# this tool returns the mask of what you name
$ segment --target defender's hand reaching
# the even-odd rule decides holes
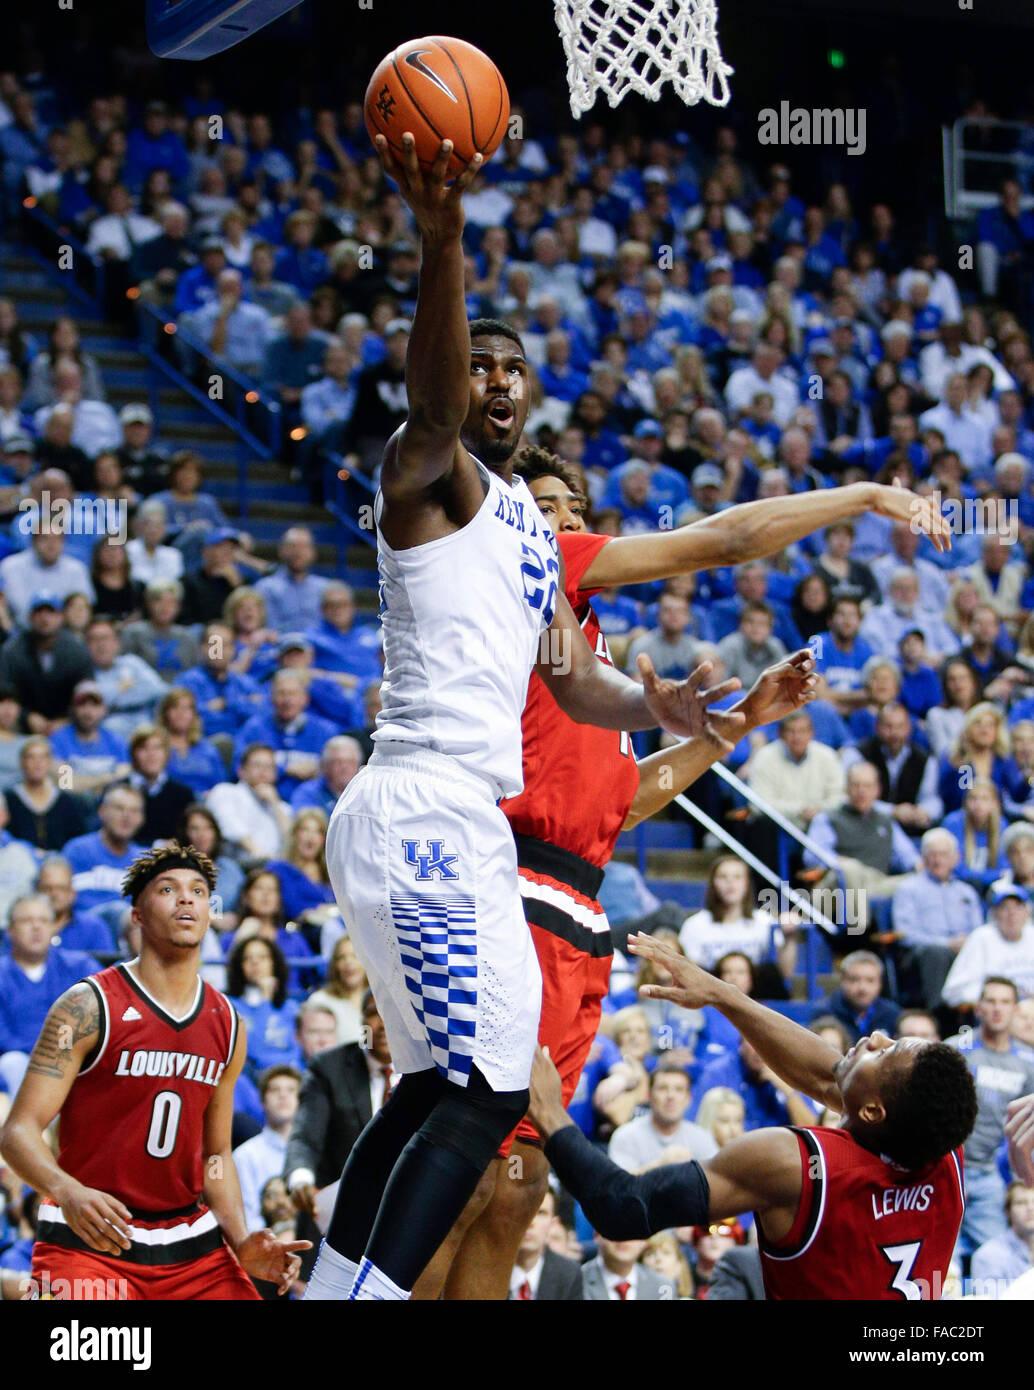
[[[723,753],[731,752],[744,731],[745,717],[742,713],[710,709],[715,701],[739,689],[742,683],[736,678],[732,678],[706,690],[700,688],[713,669],[712,662],[704,662],[694,670],[688,679],[679,681],[658,677],[649,657],[642,653],[636,661],[642,677],[646,704],[660,726],[669,732],[684,737],[705,737]]]

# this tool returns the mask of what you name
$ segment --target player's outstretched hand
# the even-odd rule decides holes
[[[1034,1094],[1013,1100],[1008,1106],[1005,1132],[1009,1142],[1009,1155],[1012,1168],[1021,1181],[1027,1185],[1034,1187]]]
[[[713,702],[739,689],[742,683],[736,678],[732,678],[708,689],[700,689],[704,681],[714,668],[711,662],[703,662],[684,682],[658,677],[649,657],[642,653],[637,659],[638,669],[642,677],[646,704],[662,728],[683,738],[706,737],[722,754],[731,752],[744,731],[745,717],[742,713],[711,709]]]
[[[300,1257],[296,1252],[311,1249],[313,1242],[306,1240],[282,1241],[268,1228],[252,1233],[238,1246],[235,1253],[242,1267],[251,1277],[278,1284],[278,1295],[286,1293],[297,1278],[300,1268]]]
[[[802,648],[763,671],[740,705],[748,717],[753,728],[781,719],[816,698],[818,681],[815,675],[815,658],[811,648]]]
[[[558,1128],[569,1122],[563,1103],[561,1078],[546,1048],[537,1047],[531,1074],[528,1117],[543,1136],[547,1137]]]
[[[132,1218],[129,1210],[121,1201],[101,1191],[76,1183],[62,1197],[60,1207],[71,1230],[91,1248],[102,1254],[118,1256],[130,1247],[129,1224]]]
[[[670,946],[648,934],[641,932],[628,937],[628,950],[632,954],[652,961],[671,976],[673,983],[667,986],[653,984],[640,986],[639,993],[642,997],[667,1000],[687,1009],[702,1007],[714,1001],[716,979]]]
[[[900,478],[896,477],[892,486],[878,485],[877,500],[874,509],[876,513],[896,521],[907,521],[914,532],[929,536],[936,549],[943,552],[951,548],[952,527],[950,521],[928,497],[923,497],[906,489]]]
[[[479,152],[451,183],[446,183],[447,171],[454,144],[448,140],[442,140],[435,162],[429,170],[423,169],[418,162],[414,137],[410,131],[402,134],[403,152],[401,159],[394,153],[383,135],[378,134],[374,141],[385,172],[396,182],[403,197],[413,213],[422,236],[443,239],[460,236],[464,225],[462,197],[483,164],[483,157]]]

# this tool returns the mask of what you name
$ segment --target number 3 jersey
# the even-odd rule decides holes
[[[532,667],[540,655],[540,640],[556,610],[559,570],[556,541],[525,483],[517,478],[511,487],[477,462],[488,492],[475,518],[454,533],[406,550],[394,550],[378,534],[378,556],[385,667],[382,704],[373,741],[394,740],[451,756],[491,785],[495,798],[520,792],[522,784],[521,717]]]
[[[168,1217],[196,1212],[204,1180],[202,1148],[204,1115],[235,1048],[240,1020],[227,998],[200,979],[195,1007],[181,1020],[173,1019],[122,964],[87,978],[100,999],[101,1025],[98,1047],[86,1060],[60,1112],[58,1165],[83,1184],[115,1196],[135,1213]],[[53,1232],[38,1238],[54,1240]],[[68,1228],[64,1233],[79,1244]]]
[[[800,1152],[803,1190],[796,1218],[788,1235],[776,1244],[758,1236],[766,1296],[772,1300],[941,1300],[964,1209],[961,1149],[949,1153],[924,1168],[908,1173],[860,1146],[844,1129],[795,1129]]]

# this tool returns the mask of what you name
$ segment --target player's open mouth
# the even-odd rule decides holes
[[[515,418],[515,414],[512,402],[506,399],[498,399],[489,407],[488,418],[495,424],[501,428],[509,428]]]

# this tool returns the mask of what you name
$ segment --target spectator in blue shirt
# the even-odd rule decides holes
[[[956,836],[945,827],[935,827],[927,831],[921,840],[922,867],[902,880],[892,897],[892,917],[894,932],[902,939],[898,989],[903,999],[931,1010],[940,1004],[944,981],[959,949],[971,931],[984,922],[982,901],[975,888],[956,874],[961,854]]]
[[[588,387],[588,376],[571,363],[571,342],[569,334],[563,328],[556,328],[545,337],[546,359],[537,371],[544,395],[573,403]]]
[[[1021,210],[1022,189],[1016,179],[1008,178],[1001,185],[999,205],[982,210],[978,217],[977,238],[977,265],[982,292],[988,299],[1000,299],[1014,309],[1020,306],[1021,294],[1029,294],[1029,283],[1034,245],[1034,212]]]
[[[125,181],[134,191],[139,192],[149,174],[156,169],[166,169],[175,185],[180,185],[190,174],[189,155],[181,136],[170,128],[168,107],[161,101],[152,101],[146,106],[142,126],[132,128],[128,134],[124,172]]]
[[[273,321],[265,309],[243,298],[244,282],[239,270],[228,267],[219,272],[216,282],[216,297],[201,307],[181,317],[180,324],[204,343],[214,357],[221,359],[240,372],[259,377],[264,369],[267,348],[273,336]]]
[[[357,622],[353,592],[349,586],[332,580],[323,590],[320,599],[320,621],[304,630],[304,636],[315,648],[314,665],[318,671],[350,674],[355,677],[356,687],[377,677],[381,670],[381,637],[379,624]]]
[[[585,436],[585,452],[583,463],[586,468],[598,468],[608,472],[627,459],[627,452],[618,433],[606,426],[608,411],[607,404],[599,391],[587,390],[576,401],[568,422],[581,427]]]
[[[247,1028],[247,1069],[254,1078],[268,1066],[280,1064],[302,1066],[302,1055],[295,1031],[299,1004],[287,995],[288,969],[283,953],[277,943],[256,935],[238,941],[228,956],[226,993],[238,1011]]]
[[[330,581],[312,572],[316,557],[316,548],[311,531],[307,527],[295,526],[286,531],[278,547],[279,566],[270,574],[259,580],[255,587],[265,599],[269,626],[283,633],[301,631],[317,625],[321,616],[320,606],[323,593]]]
[[[240,942],[257,936],[278,947],[289,967],[289,982],[292,989],[301,985],[311,989],[320,971],[306,964],[315,957],[304,934],[295,922],[286,919],[279,877],[265,868],[254,868],[245,877],[239,897],[240,925],[232,943],[231,952]]]
[[[0,1076],[11,1095],[18,1089],[48,1010],[62,993],[79,980],[100,968],[96,960],[82,952],[65,950],[53,944],[55,929],[54,914],[48,897],[39,894],[20,898],[12,905],[7,932],[8,952],[0,957]]]
[[[108,785],[102,796],[98,812],[100,823],[99,831],[74,838],[65,845],[64,854],[73,870],[73,884],[80,908],[85,911],[111,906],[124,907],[122,880],[136,858],[145,852],[146,846],[136,843],[134,838],[144,823],[144,794],[137,788],[121,782]]]
[[[249,177],[267,180],[270,186],[295,178],[295,170],[290,158],[273,144],[273,132],[269,117],[263,113],[255,113],[249,117],[247,126],[248,138],[248,152],[246,172]]]
[[[947,754],[942,758],[939,790],[946,814],[962,807],[965,790],[978,779],[985,779],[994,783],[1000,798],[1011,788],[1016,778],[1016,768],[1008,756],[1008,739],[1005,717],[997,706],[987,701],[980,701],[966,712],[961,733]]]
[[[1005,1200],[1005,1215],[1010,1227],[1006,1234],[990,1238],[978,1247],[972,1256],[971,1273],[974,1295],[999,1299],[1004,1289],[1034,1266],[1034,1187],[1015,1180],[1007,1186]]]
[[[983,779],[975,779],[965,792],[962,807],[949,813],[943,820],[943,826],[956,840],[960,855],[959,876],[982,894],[1008,865],[1000,844],[1002,821],[999,793],[993,782]]]
[[[312,807],[321,809],[328,818],[341,795],[363,763],[362,751],[357,741],[348,735],[338,735],[328,741],[321,752],[318,776],[301,783],[292,794],[291,803],[292,810],[298,811]]]
[[[223,246],[219,238],[209,237],[202,243],[199,264],[184,272],[179,278],[173,301],[173,311],[177,318],[184,314],[197,310],[218,298],[217,285],[218,277],[228,264]]]
[[[166,770],[170,779],[185,785],[197,796],[201,796],[226,778],[226,767],[221,754],[213,742],[203,736],[201,720],[194,691],[182,686],[173,686],[160,700],[156,714],[156,723],[165,733],[168,740],[168,761]]]
[[[303,672],[284,670],[277,673],[271,684],[271,711],[254,714],[238,733],[235,742],[235,753],[238,760],[249,745],[259,743],[274,748],[278,772],[277,788],[281,798],[288,802],[300,783],[315,776],[319,768],[319,757],[325,743],[340,731],[334,725],[309,711],[308,681]]]
[[[302,389],[300,400],[300,416],[309,436],[317,441],[332,424],[347,421],[354,407],[356,395],[351,362],[347,351],[342,344],[332,344],[326,348],[323,363],[323,376]]]
[[[100,687],[94,680],[85,680],[78,683],[73,690],[70,711],[70,722],[51,735],[51,747],[56,760],[72,769],[77,794],[96,794],[110,782],[129,774],[129,750],[123,739],[102,726],[103,721],[108,713]]]
[[[169,463],[169,488],[154,495],[154,499],[165,506],[170,536],[181,538],[186,531],[204,532],[212,528],[227,527],[226,517],[214,496],[201,491],[203,474],[201,456],[192,450],[186,449],[174,453]]]
[[[296,812],[292,820],[284,858],[271,860],[266,866],[280,881],[284,912],[289,919],[314,927],[338,912],[326,865],[325,846],[328,817],[318,808],[310,807]]]
[[[899,1005],[881,995],[884,974],[882,961],[872,951],[856,950],[843,957],[839,967],[840,987],[816,1005],[812,1013],[813,1019],[825,1014],[831,1014],[845,1027],[853,1044],[876,1029],[881,1029],[893,1036],[900,1011]]]
[[[942,695],[941,682],[937,670],[928,662],[924,635],[917,629],[904,634],[899,643],[902,682],[900,700],[915,720],[922,721],[930,710],[941,702]]]
[[[284,224],[284,238],[286,245],[275,260],[275,279],[294,286],[301,294],[306,295],[330,278],[330,269],[326,256],[313,245],[317,224],[315,214],[305,210],[299,210],[290,214]]]
[[[55,944],[68,951],[84,951],[91,954],[112,953],[117,949],[115,934],[107,920],[95,913],[83,911],[79,905],[73,883],[72,869],[67,859],[57,853],[46,855],[39,867],[34,886],[36,892],[45,895],[49,900],[54,913]]]
[[[178,678],[178,684],[193,694],[201,718],[204,735],[209,738],[218,734],[236,735],[242,724],[262,706],[262,690],[251,676],[230,671],[230,666],[234,653],[233,632],[226,623],[214,622],[205,627],[202,663],[183,672]]]
[[[338,728],[354,728],[363,723],[363,703],[356,678],[346,673],[322,673],[313,669],[314,647],[302,633],[284,635],[277,647],[278,669],[303,673],[307,685],[310,713]]]
[[[307,303],[296,303],[290,307],[284,317],[284,331],[268,343],[262,374],[263,386],[278,394],[283,407],[296,410],[301,402],[303,390],[319,381],[324,369],[329,343],[326,335],[313,329],[311,309]]]

